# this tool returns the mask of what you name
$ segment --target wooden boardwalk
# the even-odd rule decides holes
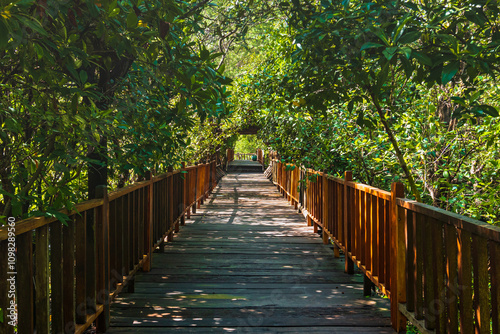
[[[192,216],[175,236],[174,241],[167,244],[163,253],[154,253],[153,268],[149,273],[140,273],[136,276],[134,293],[121,293],[111,306],[111,327],[108,333],[392,333],[388,300],[377,297],[363,298],[361,274],[348,275],[343,272],[344,259],[335,259],[331,248],[322,244],[321,238],[312,232],[312,228],[306,226],[303,216],[295,212],[262,174],[228,174],[197,214]]]

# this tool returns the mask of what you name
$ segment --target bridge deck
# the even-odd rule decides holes
[[[263,172],[263,168],[261,164],[260,163],[256,161],[246,160],[235,160],[230,162],[228,168],[228,172],[235,173],[249,173],[247,172],[261,173]]]
[[[204,206],[181,229],[172,242],[167,244],[164,253],[154,254],[152,272],[137,274],[134,293],[121,293],[111,307],[111,327],[108,333],[228,333],[248,332],[263,333],[392,333],[388,300],[377,297],[364,298],[362,294],[362,278],[360,274],[348,275],[343,272],[343,259],[335,259],[329,246],[323,245],[321,239],[306,226],[302,215],[296,213],[262,174],[229,174],[221,182]]]

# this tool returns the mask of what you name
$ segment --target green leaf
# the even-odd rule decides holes
[[[387,61],[380,71],[377,76],[376,91],[377,95],[379,93],[383,85],[387,79],[389,71],[390,63],[391,62]]]
[[[420,52],[413,50],[412,49],[411,56],[412,58],[417,59],[418,62],[424,65],[431,66],[432,66],[432,60],[426,55]]]
[[[12,215],[15,217],[20,217],[22,213],[22,203],[18,200],[16,198],[12,198],[11,202],[12,210]]]
[[[34,31],[35,31],[39,33],[44,36],[48,36],[48,35],[47,31],[45,31],[39,22],[35,19],[30,17],[30,18],[25,17],[20,15],[12,15],[15,17],[23,24]]]
[[[454,96],[450,98],[452,99],[451,100],[456,103],[464,107],[466,106],[466,102],[464,98],[458,96]]]
[[[493,117],[498,117],[499,115],[499,113],[497,109],[491,106],[487,105],[481,105],[474,107],[472,110],[476,112],[482,112]]]
[[[441,78],[442,84],[445,85],[455,76],[459,69],[460,63],[459,61],[455,61],[448,64],[449,65],[444,66],[442,71]]]
[[[7,47],[9,36],[9,32],[7,26],[4,21],[3,17],[0,16],[0,49],[3,49]]]
[[[218,70],[218,73],[222,75],[224,73],[225,67],[225,63],[222,63]]]
[[[404,46],[405,47],[400,47],[398,51],[402,54],[405,55],[406,59],[410,59],[411,57],[412,51],[413,51],[410,47]]]
[[[397,42],[403,33],[407,22],[411,20],[413,18],[410,16],[405,16],[403,19],[398,22],[398,25],[396,29],[393,33],[393,41],[396,42]]]
[[[363,109],[362,111],[361,109],[356,120],[356,124],[361,127],[365,124],[363,122],[364,114]]]
[[[354,100],[351,100],[348,104],[348,108],[349,112],[352,112],[353,110],[354,104]]]
[[[411,63],[407,57],[405,56],[400,56],[399,58],[401,62],[401,64],[405,72],[406,77],[409,78],[410,78],[412,74],[414,69]]]
[[[387,47],[383,52],[383,54],[386,58],[387,60],[391,60],[392,58],[396,53],[398,49],[398,47]]]
[[[481,8],[477,8],[475,9],[469,10],[465,12],[465,16],[468,20],[477,24],[481,26],[483,26],[488,20]]]
[[[81,70],[79,74],[80,79],[82,84],[85,84],[86,83],[88,79],[88,75],[87,75],[86,71]]]
[[[370,30],[386,44],[384,45],[388,45],[390,44],[388,39],[384,31],[379,27],[370,27]]]
[[[200,52],[200,58],[203,60],[207,60],[209,58],[210,54],[210,52],[205,48],[203,48]]]
[[[376,48],[384,46],[385,45],[383,45],[379,43],[369,42],[366,43],[362,46],[360,50],[362,51],[367,49]]]
[[[135,12],[131,11],[127,16],[127,27],[130,29],[134,28],[137,26],[138,20],[137,16],[136,16]]]
[[[409,32],[401,36],[398,41],[399,44],[407,44],[412,43],[419,39],[421,35],[421,32],[417,31],[412,31],[414,32]]]

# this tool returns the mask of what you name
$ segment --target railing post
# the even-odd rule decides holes
[[[199,190],[200,194],[198,195],[199,199],[196,205],[198,209],[200,209],[202,204],[203,204],[203,199],[205,195],[204,193],[205,185],[205,165],[202,163],[203,164],[198,166],[198,174],[197,174]]]
[[[198,181],[199,175],[198,171],[199,167],[198,168],[198,163],[195,163],[195,169],[194,167],[195,172],[194,179],[194,203],[192,206],[192,213],[194,214],[196,213],[197,205],[197,199],[198,193],[197,195],[198,189]]]
[[[322,234],[323,244],[328,244],[328,241],[329,237],[328,233],[329,207],[329,195],[328,180],[326,172],[325,172],[321,174],[322,180],[322,206],[323,211],[322,218],[323,227]]]
[[[153,252],[152,248],[153,230],[153,184],[152,175],[149,170],[146,174],[146,180],[150,181],[147,187],[145,215],[144,234],[145,238],[144,245],[144,254],[146,255],[146,259],[143,264],[142,270],[148,273],[151,269],[152,263],[152,256]]]
[[[348,182],[352,181],[352,172],[347,170],[344,174],[344,203],[343,201],[344,208],[343,212],[344,212],[343,218],[344,230],[345,257],[345,272],[349,274],[354,274],[354,263],[350,257],[348,252],[352,252],[352,245],[351,241],[352,235],[352,229],[353,217],[352,215],[354,202],[353,204],[349,195],[349,188],[347,184]]]
[[[96,272],[97,280],[95,286],[97,292],[96,297],[97,303],[103,305],[103,310],[96,320],[97,333],[103,333],[107,331],[109,327],[110,317],[110,304],[109,295],[110,271],[109,260],[110,256],[109,251],[109,202],[108,197],[107,188],[105,185],[96,187],[96,198],[103,198],[103,204],[97,211],[95,224],[96,244]]]
[[[391,212],[390,220],[391,250],[391,258],[390,256],[391,265],[390,290],[391,294],[390,298],[391,308],[391,320],[393,329],[398,332],[404,330],[406,325],[406,317],[399,311],[398,304],[406,302],[406,278],[405,274],[406,266],[405,241],[405,217],[399,211],[397,204],[396,199],[404,197],[404,188],[401,182],[396,182],[391,185],[391,200],[390,204]]]
[[[62,309],[62,313],[64,333],[74,333],[75,329],[75,298],[74,294],[75,282],[75,273],[74,269],[75,253],[70,251],[75,249],[75,227],[74,220],[71,220],[68,225],[62,227],[62,236],[63,258],[62,269],[63,273],[62,292],[62,303],[64,306]],[[81,310],[85,315],[87,310],[86,306]],[[26,287],[23,290],[29,290],[29,285],[22,285]],[[22,332],[18,326],[18,332],[22,334]],[[23,318],[23,322],[25,322],[26,318]],[[18,305],[19,308],[22,305]],[[87,226],[84,227],[86,230]]]
[[[10,272],[9,268],[8,259],[8,240],[0,241],[0,256],[2,257],[0,260],[0,306],[3,312],[3,322],[0,322],[0,332],[7,334],[14,334],[14,326],[9,325],[10,318],[8,318],[9,312],[8,308],[12,308],[8,294],[10,282],[7,280],[12,278],[6,273]]]
[[[169,182],[167,182],[168,186],[167,187],[167,201],[166,205],[168,206],[168,211],[167,209],[168,215],[167,219],[168,225],[168,229],[167,229],[169,232],[167,236],[167,242],[171,242],[173,239],[174,224],[174,220],[173,207],[174,209],[173,200],[174,196],[173,185],[174,180],[173,173],[173,168],[172,166],[168,168],[168,173],[170,174],[169,178],[170,178]]]
[[[181,225],[185,225],[186,213],[186,208],[188,204],[188,197],[187,186],[189,183],[188,181],[188,177],[189,173],[182,173],[181,175],[183,176],[182,183],[182,208]],[[185,164],[183,161],[181,171],[185,172]],[[188,209],[187,213],[188,211],[189,213],[189,207]],[[188,217],[189,219],[189,215],[188,213]]]

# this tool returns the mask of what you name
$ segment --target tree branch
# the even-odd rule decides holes
[[[180,16],[178,19],[182,20],[185,19],[193,14],[199,9],[208,3],[212,1],[210,0],[203,0],[201,1],[187,12]]]

